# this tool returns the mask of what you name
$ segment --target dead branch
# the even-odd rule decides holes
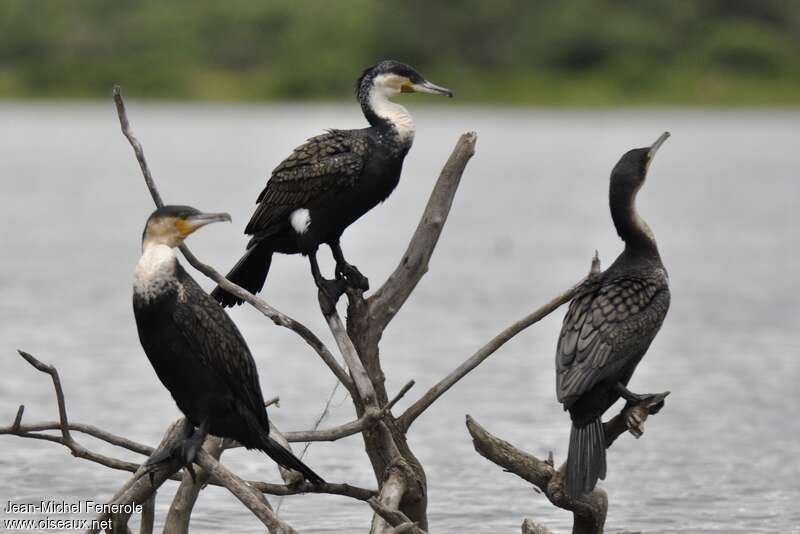
[[[565,462],[556,470],[551,454],[548,460],[542,460],[491,434],[475,421],[471,416],[466,415],[466,424],[473,441],[475,449],[479,454],[508,471],[533,484],[543,493],[554,506],[573,512],[573,534],[602,534],[608,506],[607,493],[598,486],[589,494],[576,499],[569,497],[564,488]],[[606,446],[610,447],[619,436],[627,431],[640,437],[644,430],[644,422],[663,407],[665,397],[670,393],[666,392],[649,398],[633,406],[626,405],[621,412],[604,425],[606,436]],[[531,528],[537,526],[531,522],[528,526],[530,532],[537,532]],[[541,532],[549,532],[544,527],[538,526]],[[523,523],[523,533],[526,527]]]
[[[411,520],[398,510],[403,497],[406,491],[406,478],[403,472],[399,467],[392,467],[386,479],[382,484],[379,496],[368,501],[370,505],[376,512],[371,526],[370,534],[388,534],[393,530],[392,527]],[[395,519],[386,519],[387,515]]]
[[[356,387],[358,397],[363,404],[376,415],[380,410],[377,404],[376,394],[374,389],[374,385],[369,375],[366,371],[358,355],[356,349],[345,328],[338,313],[335,309],[331,313],[324,316],[334,337],[338,347],[344,358]]]
[[[387,534],[399,534],[403,533],[418,534],[428,534],[415,523],[411,521],[405,514],[395,509],[389,508],[376,498],[368,500],[368,503],[378,517],[385,523],[394,527],[387,530]]]
[[[271,534],[296,534],[295,530],[281,519],[275,515],[271,507],[262,494],[226,468],[205,450],[201,449],[198,454],[197,463],[208,471],[227,489],[232,493],[252,512],[258,517],[267,528]]]
[[[432,387],[418,400],[407,409],[398,419],[399,426],[406,431],[416,419],[442,395],[511,339],[529,327],[538,322],[572,299],[589,277],[593,276],[599,272],[600,266],[598,255],[596,251],[587,277],[561,293],[543,306],[514,323],[499,333],[447,376]]]
[[[60,431],[59,435],[37,433],[35,429],[44,425],[34,425],[30,427],[22,424],[22,419],[24,408],[20,407],[11,425],[0,428],[0,435],[14,435],[25,438],[44,440],[61,444],[68,448],[73,456],[89,460],[114,469],[134,470],[139,466],[131,463],[90,451],[72,437],[70,429],[75,427],[70,425],[67,414],[65,398],[57,369],[40,361],[29,353],[20,350],[18,352],[31,366],[44,373],[50,375],[56,396],[59,414],[59,423],[52,429]],[[99,433],[103,435],[108,433]]]
[[[143,505],[140,527],[140,534],[153,534],[155,515],[155,493]]]
[[[141,454],[148,456],[152,453],[153,448],[151,447],[101,429],[93,425],[73,422],[69,422],[67,428],[71,431],[78,432],[95,438],[116,446]],[[18,435],[49,430],[56,430],[60,431],[62,426],[60,422],[53,421],[30,424],[21,424],[22,409],[18,412],[19,419],[15,419],[11,426],[5,427],[0,427],[0,434],[13,434]],[[21,409],[25,406],[20,406]]]
[[[441,172],[421,219],[399,264],[387,280],[367,301],[371,316],[376,323],[375,328],[383,331],[405,302],[428,269],[429,262],[448,217],[456,192],[467,164],[475,153],[477,134],[469,131],[461,136]]]
[[[414,385],[415,381],[411,380],[402,388],[393,399],[376,414],[373,412],[365,412],[359,419],[334,427],[327,429],[312,431],[303,431],[287,432],[283,434],[289,442],[330,441],[335,441],[361,432],[373,426],[390,412],[392,408]]]
[[[0,429],[0,434],[16,435],[25,438],[46,440],[64,445],[76,456],[112,468],[131,472],[133,475],[112,498],[108,504],[122,504],[147,503],[166,480],[183,480],[175,499],[179,502],[173,515],[186,508],[190,509],[203,483],[226,487],[246,505],[257,507],[251,510],[274,532],[294,532],[271,514],[263,510],[264,502],[261,493],[280,495],[295,495],[303,493],[329,493],[362,500],[366,500],[376,495],[375,491],[344,484],[330,484],[316,485],[291,483],[284,485],[242,481],[217,463],[212,454],[208,454],[198,471],[198,484],[188,483],[186,474],[183,478],[176,472],[179,466],[154,469],[99,454],[86,449],[73,438],[69,430],[73,429],[102,439],[110,443],[135,452],[151,454],[170,447],[180,438],[183,419],[178,420],[168,428],[159,446],[154,449],[111,434],[94,426],[69,422],[64,395],[57,369],[42,362],[30,354],[20,350],[20,355],[33,367],[51,376],[59,410],[60,423],[40,423],[25,425],[21,422],[23,410],[19,409],[11,425]],[[112,519],[118,532],[127,531],[128,514],[99,514],[98,520]],[[219,438],[211,437],[205,444],[206,448],[213,447],[215,442],[220,442]],[[60,435],[38,433],[46,430],[60,430]],[[152,515],[152,509],[145,505],[142,511]],[[180,525],[179,517],[174,517],[172,525]],[[251,493],[258,493],[260,497],[254,497]],[[188,524],[188,514],[184,517]]]
[[[176,473],[178,465],[171,469],[165,467],[158,470],[152,470],[143,465],[134,465],[133,474],[128,480],[107,503],[111,505],[115,504],[122,505],[143,503],[150,499],[164,482]],[[176,421],[170,425],[153,453],[169,448],[181,438],[184,419]],[[109,513],[101,512],[97,516],[98,523],[110,518],[114,520],[114,530],[117,531],[119,525],[124,525],[126,530],[129,514],[115,514],[113,519]],[[86,534],[97,534],[97,529],[88,529]]]

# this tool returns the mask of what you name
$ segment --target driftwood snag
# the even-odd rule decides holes
[[[554,506],[573,512],[573,534],[603,534],[608,506],[608,499],[606,491],[598,486],[589,494],[577,499],[570,498],[564,488],[565,463],[556,469],[551,453],[547,460],[542,460],[491,434],[469,415],[466,415],[466,426],[472,438],[475,450],[483,457],[534,485]],[[628,431],[638,438],[644,431],[644,422],[663,407],[665,398],[670,392],[666,392],[649,398],[635,405],[626,405],[620,412],[604,425],[607,448],[611,446],[619,436]],[[526,519],[522,527],[523,533],[547,533],[551,531]]]

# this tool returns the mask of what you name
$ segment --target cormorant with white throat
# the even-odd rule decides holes
[[[207,434],[236,439],[245,448],[262,450],[281,466],[298,471],[311,483],[323,483],[322,479],[290,452],[271,438],[269,423],[255,363],[242,335],[222,307],[204,291],[182,267],[176,256],[176,248],[195,230],[210,223],[232,220],[226,213],[204,213],[187,206],[166,206],[156,210],[148,219],[142,237],[142,254],[135,271],[133,305],[140,341],[156,373],[190,423],[183,440],[172,449],[150,458],[148,465],[176,458],[192,472],[192,463]]]
[[[324,309],[330,312],[347,285],[365,290],[369,287],[367,278],[345,260],[340,244],[340,237],[347,227],[390,195],[398,183],[404,158],[412,145],[415,129],[412,117],[404,107],[391,101],[391,97],[404,93],[416,92],[452,96],[451,91],[427,81],[413,68],[397,61],[385,60],[365,70],[357,82],[356,91],[363,113],[371,126],[354,130],[331,130],[308,140],[277,166],[257,200],[258,205],[245,231],[251,237],[244,255],[227,275],[228,279],[255,294],[263,288],[270,266],[273,253],[295,254],[300,253],[309,257],[312,274],[319,289]],[[321,276],[316,256],[319,244],[330,245],[336,263],[335,278],[329,281]],[[241,304],[241,299],[218,287],[211,293],[224,307]]]
[[[635,210],[635,197],[644,181],[653,156],[670,134],[665,131],[652,146],[633,150],[624,154],[611,173],[609,198],[611,215],[618,234],[625,243],[625,249],[607,270],[588,278],[572,301],[564,320],[557,347],[556,364],[557,398],[571,415],[572,425],[565,478],[566,492],[574,498],[589,492],[606,473],[606,445],[601,415],[622,396],[628,403],[637,403],[651,396],[632,393],[626,387],[636,367],[658,332],[666,315],[670,301],[667,272],[662,263],[653,233]]]

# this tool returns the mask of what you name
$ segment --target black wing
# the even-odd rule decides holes
[[[179,265],[181,288],[178,293],[179,304],[174,307],[173,318],[184,340],[199,361],[209,368],[225,382],[233,397],[251,410],[259,419],[266,416],[263,397],[260,386],[257,368],[247,345],[239,330],[221,306],[202,289]]]
[[[589,390],[598,382],[617,372],[627,357],[633,356],[629,351],[620,349],[634,331],[648,342],[653,338],[641,329],[652,329],[651,336],[655,335],[666,313],[669,295],[665,284],[658,280],[647,280],[631,277],[622,277],[605,281],[589,280],[584,288],[573,300],[565,317],[558,343],[556,359],[558,401],[567,403]]]
[[[352,187],[361,175],[367,150],[367,140],[360,130],[331,130],[326,133],[312,138],[294,150],[292,154],[275,168],[266,186],[257,199],[258,206],[245,230],[245,234],[270,234],[272,230],[285,224],[289,215],[296,209],[313,207],[314,203],[327,194]]]

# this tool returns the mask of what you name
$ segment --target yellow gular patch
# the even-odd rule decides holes
[[[181,237],[185,237],[193,232],[194,228],[184,220],[180,219],[176,219],[175,223],[175,227]]]
[[[413,93],[414,91],[412,82],[408,79],[406,79],[402,82],[401,87],[401,92],[406,93]]]

